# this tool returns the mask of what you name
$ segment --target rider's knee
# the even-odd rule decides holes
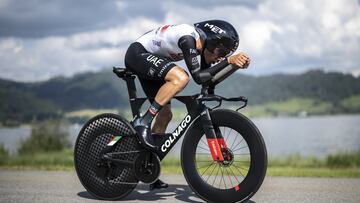
[[[179,91],[185,88],[186,84],[187,85],[189,81],[189,77],[187,73],[183,70],[178,70],[180,71],[177,71],[176,75],[172,81],[171,82],[177,87]]]

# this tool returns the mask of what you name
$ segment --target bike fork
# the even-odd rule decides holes
[[[221,149],[226,148],[226,145],[224,140],[218,127],[213,125],[211,119],[210,115],[209,110],[210,109],[206,108],[201,112],[201,119],[203,127],[207,140],[208,146],[210,150],[212,157],[214,161],[224,161],[224,157],[223,157]]]

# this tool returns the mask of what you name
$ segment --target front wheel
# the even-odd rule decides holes
[[[224,157],[224,161],[214,161],[207,143],[208,143],[199,119],[190,127],[183,141],[181,155],[182,168],[186,179],[189,185],[198,196],[208,202],[243,202],[249,199],[254,195],[261,185],[266,174],[267,162],[267,154],[265,144],[259,131],[253,123],[247,118],[241,114],[230,110],[216,110],[211,113],[212,124],[219,129],[224,140],[226,147],[221,150]]]

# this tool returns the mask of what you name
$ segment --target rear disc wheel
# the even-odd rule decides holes
[[[101,158],[109,142],[116,136],[121,136],[121,138],[114,146],[111,152],[126,152],[137,151],[141,148],[134,134],[134,131],[128,122],[120,116],[113,114],[101,114],[91,119],[84,125],[79,134],[75,145],[74,154],[74,161],[77,174],[82,184],[90,194],[100,199],[113,200],[122,198],[129,194],[136,186],[138,182],[132,168],[128,167],[123,167],[104,162]],[[139,153],[119,153],[118,157],[115,158],[131,161],[135,160]]]

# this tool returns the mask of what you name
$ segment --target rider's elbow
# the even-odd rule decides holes
[[[208,72],[198,72],[198,73],[193,75],[193,77],[194,81],[198,84],[202,84],[208,82],[212,77],[210,73]]]

